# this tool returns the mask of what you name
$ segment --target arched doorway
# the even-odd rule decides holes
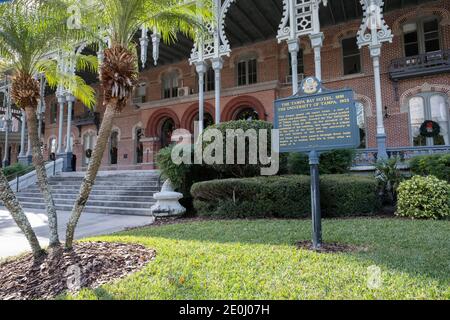
[[[136,140],[136,147],[135,154],[136,164],[142,164],[143,162],[144,148],[143,144],[142,139],[144,136],[144,132],[142,128],[136,128],[135,134]]]
[[[119,138],[119,134],[117,131],[113,131],[110,138],[110,164],[113,165],[117,165],[118,163],[118,148]]]
[[[233,117],[233,120],[247,120],[245,121],[259,120],[260,116],[256,110],[252,106],[248,105],[244,105],[244,106],[239,107],[236,111]]]
[[[163,148],[167,147],[172,143],[171,139],[173,132],[176,128],[176,126],[174,120],[170,118],[167,118],[162,121],[159,134],[161,143],[161,148]]]

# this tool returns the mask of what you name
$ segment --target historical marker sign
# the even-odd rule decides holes
[[[355,104],[353,97],[354,94],[352,90],[348,89],[333,91],[322,88],[319,81],[314,78],[308,78],[303,81],[300,94],[298,95],[275,101],[275,128],[279,129],[280,141],[279,139],[280,152],[296,152],[325,151],[337,149],[345,149],[358,147],[360,143],[360,133],[358,125]]]
[[[319,80],[314,77],[309,77],[302,82],[300,92],[296,95],[275,101],[275,108],[274,127],[279,130],[279,152],[308,152],[311,170],[311,195],[313,230],[313,247],[319,250],[322,244],[322,238],[319,177],[319,152],[340,149],[355,148],[359,146],[360,140],[360,134],[357,122],[356,108],[353,98],[353,91],[349,89],[331,91],[323,88]]]

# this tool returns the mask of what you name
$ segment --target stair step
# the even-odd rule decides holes
[[[132,215],[151,216],[152,214],[149,208],[127,208],[113,207],[93,206],[87,205],[84,212],[94,213],[109,214],[128,215]],[[44,210],[46,209],[44,204],[34,203],[22,203],[23,208]],[[62,205],[56,204],[56,209],[60,211],[71,211],[73,206],[71,205]]]

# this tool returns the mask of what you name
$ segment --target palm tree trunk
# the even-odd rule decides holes
[[[50,238],[49,245],[51,248],[60,246],[60,243],[58,235],[57,222],[57,213],[52,194],[49,187],[48,180],[38,134],[37,118],[34,106],[29,106],[25,108],[27,119],[27,125],[28,123],[30,141],[32,148],[32,156],[33,164],[35,168],[39,187],[44,199],[46,207],[50,232]]]
[[[14,193],[11,189],[9,183],[4,174],[0,168],[0,198],[3,203],[10,213],[14,220],[17,225],[25,235],[31,248],[34,257],[37,258],[43,254],[43,251],[40,246],[39,242],[33,229],[32,229],[31,225]]]
[[[91,159],[77,199],[72,210],[72,213],[66,229],[66,240],[65,247],[69,250],[73,248],[74,233],[80,217],[86,205],[95,182],[96,177],[102,162],[103,155],[110,137],[116,108],[115,104],[107,104],[98,137],[96,145],[93,150],[93,154]]]

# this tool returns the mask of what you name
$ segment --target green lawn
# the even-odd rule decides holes
[[[298,241],[310,239],[310,220],[207,221],[140,229],[92,239],[121,242],[137,242],[157,250],[157,258],[142,271],[127,278],[94,290],[84,290],[78,296],[65,298],[100,299],[450,299],[450,221],[415,221],[395,219],[347,219],[343,220],[325,220],[323,224],[325,241],[367,246],[368,251],[334,254],[321,254],[297,249],[294,244]],[[382,272],[382,283],[378,289],[370,289],[367,284],[368,267],[373,265],[380,267]]]

